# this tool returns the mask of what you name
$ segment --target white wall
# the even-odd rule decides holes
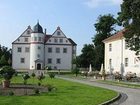
[[[113,72],[119,71],[120,73],[121,66],[121,62],[124,66],[124,75],[128,72],[130,72],[135,73],[139,75],[140,73],[140,62],[139,60],[136,64],[135,62],[135,58],[137,57],[135,54],[135,52],[125,48],[125,39],[123,38],[121,39],[115,40],[113,41],[105,42],[105,69],[107,72],[111,72],[110,71],[109,59],[112,59],[112,66]],[[128,67],[125,67],[125,58],[128,58]],[[109,51],[109,44],[112,44],[112,51]]]
[[[13,44],[12,47],[12,67],[15,69],[19,69],[23,70],[31,68],[30,67],[30,52],[25,52],[25,47],[30,47],[30,44]],[[22,52],[20,53],[21,52],[17,52],[17,48],[20,47],[22,48]],[[20,60],[21,58],[25,58],[25,63],[21,63]]]
[[[71,69],[72,65],[71,66],[72,58],[72,46],[67,45],[69,46],[63,45],[46,45],[45,48],[45,55],[46,53],[45,60],[45,65],[50,66],[51,66],[53,69],[56,65],[57,69]],[[61,60],[61,64],[57,64],[56,61],[57,58],[60,58]],[[52,49],[52,53],[48,53],[48,47],[51,47]],[[52,64],[48,64],[48,58],[51,58],[52,60]],[[56,53],[56,47],[60,48],[60,53]],[[63,53],[63,48],[67,48],[67,53]]]

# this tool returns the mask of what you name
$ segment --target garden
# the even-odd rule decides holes
[[[25,73],[25,74],[14,73],[10,79],[6,79],[10,81],[10,83],[9,87],[3,87],[3,80],[5,80],[4,76],[2,75],[1,74],[0,81],[1,85],[0,86],[0,101],[1,99],[0,105],[97,105],[101,103],[111,99],[117,96],[117,92],[115,92],[111,90],[95,87],[82,84],[74,82],[72,82],[56,78],[55,77],[53,74],[49,74],[37,76],[33,74],[30,75]],[[1,93],[5,91],[6,91],[4,95],[4,93]]]

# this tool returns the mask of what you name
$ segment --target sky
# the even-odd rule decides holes
[[[92,38],[96,33],[94,25],[97,21],[99,15],[111,14],[115,16],[116,17],[118,12],[120,11],[120,5],[122,2],[122,0],[0,0],[0,44],[7,47],[12,48],[12,44],[11,44],[16,38],[20,36],[25,29],[30,25],[33,29],[33,26],[37,23],[37,19],[42,27],[47,29],[47,34],[51,34],[56,30],[57,26],[60,26],[62,31],[64,32],[67,37],[73,39],[77,44],[77,55],[79,55],[80,54],[84,44],[92,44]]]

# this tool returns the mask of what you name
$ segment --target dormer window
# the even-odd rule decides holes
[[[57,35],[61,35],[60,31],[57,31]]]
[[[59,42],[62,43],[63,43],[63,39],[59,39]]]
[[[28,42],[28,38],[25,38],[25,42]]]
[[[30,30],[29,31],[28,29],[27,34],[30,34]]]

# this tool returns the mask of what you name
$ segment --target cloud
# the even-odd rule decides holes
[[[90,8],[96,8],[100,6],[104,6],[103,5],[105,6],[112,5],[120,5],[121,4],[123,0],[87,0],[83,3],[86,5]]]

